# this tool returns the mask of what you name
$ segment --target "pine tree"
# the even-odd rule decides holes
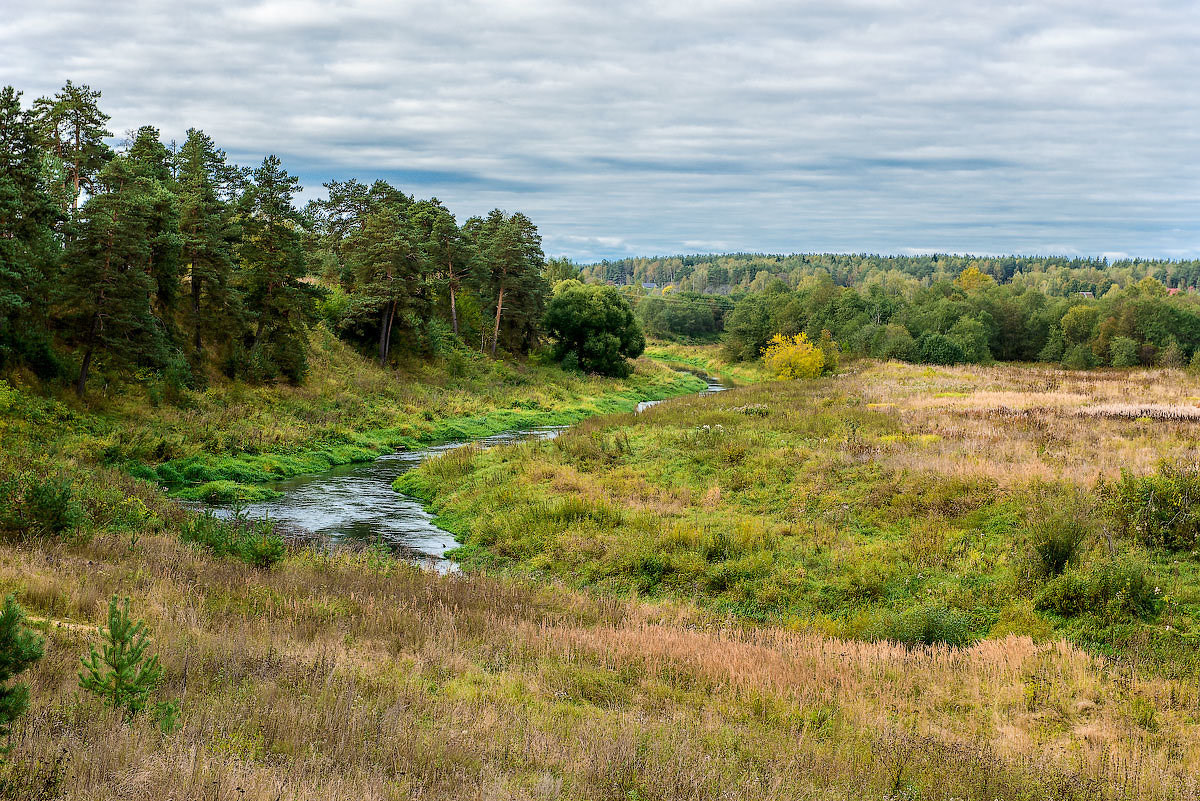
[[[151,196],[147,224],[149,237],[149,258],[147,268],[154,281],[154,296],[157,315],[167,329],[174,329],[174,320],[182,277],[180,218],[179,202],[175,192],[175,182],[172,172],[172,155],[161,142],[159,130],[151,126],[144,126],[137,131],[127,155],[133,174],[144,181]]]
[[[52,98],[39,98],[33,106],[46,149],[61,162],[64,168],[64,184],[69,191],[67,196],[71,207],[78,209],[83,190],[91,192],[95,181],[112,154],[103,139],[112,135],[105,127],[110,117],[99,110],[98,103],[101,93],[86,85],[76,86],[68,80],[62,90]]]
[[[459,325],[457,298],[464,285],[471,280],[470,266],[472,253],[468,241],[450,211],[436,198],[426,201],[420,201],[414,204],[410,214],[429,273],[437,276],[439,285],[444,286],[447,292],[452,328],[456,336],[460,334]]]
[[[307,370],[307,328],[315,319],[315,302],[320,292],[305,280],[307,271],[302,232],[302,217],[292,204],[293,195],[300,190],[298,179],[287,174],[277,157],[269,155],[253,173],[253,180],[243,199],[242,208],[243,235],[239,246],[247,308],[254,320],[254,330],[250,345],[251,356],[259,378],[271,378],[280,374],[297,383]]]
[[[25,629],[23,609],[17,604],[14,593],[5,598],[0,614],[0,737],[7,737],[10,732],[12,722],[26,711],[28,703],[28,688],[22,684],[10,684],[11,680],[24,671],[43,656],[43,642],[41,638]]]
[[[156,190],[151,181],[137,176],[127,157],[118,157],[108,164],[96,181],[97,191],[79,211],[78,232],[68,248],[60,303],[68,310],[65,319],[68,337],[83,353],[75,390],[82,397],[95,355],[105,353],[116,367],[127,368],[137,364],[160,365],[165,357],[160,320],[152,313],[151,300],[154,287],[151,266],[156,229]]]
[[[20,356],[45,378],[54,373],[58,364],[49,348],[47,300],[61,264],[61,247],[55,229],[63,219],[43,162],[32,113],[22,110],[19,93],[10,86],[0,90],[0,367],[11,354]]]
[[[543,273],[544,259],[540,237],[530,219],[519,212],[509,215],[496,208],[486,218],[469,220],[465,226],[475,243],[481,287],[484,293],[494,298],[495,310],[490,352],[495,356],[500,340],[504,339],[510,351],[526,352],[535,344],[548,290]]]
[[[412,331],[428,313],[428,294],[423,272],[421,255],[403,207],[394,200],[379,202],[365,218],[362,229],[351,235],[348,244],[348,258],[354,269],[357,290],[353,301],[363,314],[378,317],[379,333],[378,357],[381,365],[387,364],[396,323]]]
[[[239,295],[234,284],[234,250],[239,234],[232,207],[222,195],[238,183],[237,171],[226,163],[226,156],[202,131],[191,129],[179,154],[177,172],[180,212],[181,257],[188,277],[190,300],[186,317],[191,330],[193,357],[197,364],[202,358],[205,337],[227,347],[240,327],[241,308]]]
[[[129,598],[118,607],[117,596],[110,599],[107,628],[99,631],[102,641],[102,651],[98,651],[94,645],[90,647],[89,654],[81,659],[82,669],[79,673],[80,687],[102,697],[106,703],[132,716],[146,707],[150,694],[160,685],[163,673],[157,656],[147,656],[148,642],[143,621],[132,621],[129,615]]]

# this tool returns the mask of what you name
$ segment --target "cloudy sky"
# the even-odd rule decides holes
[[[0,79],[33,97],[52,92],[68,78],[100,89],[115,133],[154,123],[168,139],[201,127],[242,164],[276,152],[314,197],[329,178],[386,178],[413,195],[440,197],[462,218],[496,207],[527,212],[541,228],[547,253],[580,259],[709,251],[971,252],[1200,257],[1200,13],[1194,0],[1039,0],[799,2],[546,2],[518,0],[479,2],[105,2],[90,0],[2,0]]]

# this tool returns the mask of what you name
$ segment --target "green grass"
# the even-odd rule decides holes
[[[303,387],[255,386],[216,380],[206,392],[184,392],[172,403],[151,402],[164,393],[134,385],[95,394],[84,407],[66,391],[48,396],[36,386],[5,386],[0,430],[45,452],[45,463],[56,464],[67,458],[119,467],[138,477],[157,482],[180,498],[221,502],[262,500],[275,494],[263,484],[425,445],[474,439],[514,429],[575,423],[589,416],[627,411],[643,400],[664,398],[703,390],[701,379],[642,360],[628,379],[616,380],[567,372],[553,364],[496,362],[471,352],[459,352],[440,362],[414,362],[397,371],[381,369],[321,329],[313,333],[312,374]]]

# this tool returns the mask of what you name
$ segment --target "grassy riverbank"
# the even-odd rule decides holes
[[[263,483],[422,445],[475,438],[516,428],[574,423],[591,415],[629,411],[641,400],[663,398],[703,389],[702,380],[643,360],[629,379],[615,380],[568,373],[554,365],[496,362],[465,351],[434,363],[413,362],[399,372],[381,369],[320,329],[313,334],[312,374],[304,386],[256,386],[217,380],[207,391],[170,393],[154,383],[93,394],[85,408],[66,390],[56,396],[8,388],[0,425],[17,448],[0,459],[23,460],[32,468],[58,470],[78,464],[103,463],[161,483],[179,497],[225,501],[269,496]]]
[[[760,362],[750,362],[734,363],[724,359],[719,345],[684,345],[676,343],[650,342],[644,354],[655,361],[681,369],[695,371],[719,378],[727,386],[740,386],[757,383],[768,379],[768,377]]]
[[[1155,471],[1160,460],[1190,459],[1200,424],[1193,414],[1200,384],[1182,371],[1075,373],[1038,367],[936,368],[893,363],[862,363],[841,378],[764,383],[703,398],[680,399],[646,413],[591,419],[553,441],[449,454],[399,478],[397,489],[429,500],[441,523],[465,542],[457,554],[465,566],[557,580],[620,595],[688,599],[717,612],[853,639],[966,644],[1013,633],[1049,640],[1063,635],[1102,654],[1138,654],[1165,672],[1195,675],[1200,622],[1200,564],[1195,550],[1165,550],[1116,533],[1096,482],[1118,479],[1122,467],[1144,475]],[[1112,410],[1117,403],[1149,408],[1141,417]]]

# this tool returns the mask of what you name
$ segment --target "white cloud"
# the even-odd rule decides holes
[[[437,195],[463,216],[497,206],[529,212],[542,230],[548,249],[582,258],[694,250],[699,243],[722,249],[904,252],[914,242],[941,242],[940,251],[1106,253],[1200,257],[1200,114],[1193,97],[1200,78],[1200,18],[1188,2],[1156,0],[1143,4],[1050,0],[1044,3],[855,2],[765,0],[594,4],[528,1],[456,3],[360,1],[179,4],[8,1],[0,38],[0,78],[35,96],[53,91],[67,78],[101,88],[115,133],[150,122],[177,139],[190,125],[203,128],[243,163],[276,151],[312,190],[332,177],[387,178],[419,196]]]

